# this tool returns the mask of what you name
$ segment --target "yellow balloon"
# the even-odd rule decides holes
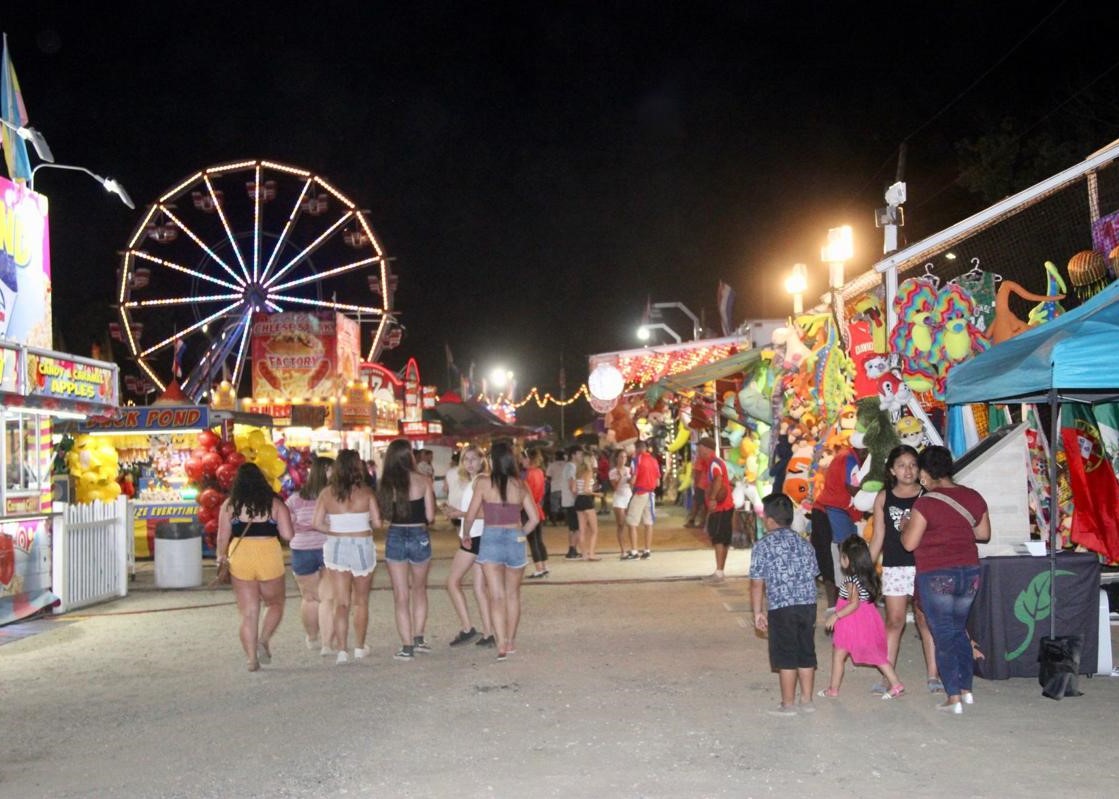
[[[674,439],[666,448],[668,452],[675,452],[682,448],[690,439],[690,429],[682,418],[678,423],[678,430]]]
[[[680,474],[679,483],[679,490],[682,491],[686,490],[691,487],[693,476],[693,465],[691,462],[687,462],[683,467]]]
[[[261,448],[267,443],[263,433],[258,429],[253,429],[248,435],[248,442],[250,446],[257,448]]]

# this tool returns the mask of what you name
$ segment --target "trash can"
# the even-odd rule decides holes
[[[156,526],[154,535],[155,545],[154,557],[155,571],[155,585],[159,588],[189,588],[201,586],[203,577],[202,560],[202,525],[197,522],[162,522]]]

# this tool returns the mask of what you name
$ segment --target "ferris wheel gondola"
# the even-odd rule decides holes
[[[330,183],[307,170],[266,160],[253,160],[207,167],[179,183],[153,202],[128,242],[119,274],[118,301],[122,336],[143,373],[162,390],[175,377],[188,397],[197,402],[219,378],[244,391],[252,323],[256,315],[288,311],[334,311],[350,316],[371,332],[366,358],[375,361],[391,339],[396,278],[363,210]]]

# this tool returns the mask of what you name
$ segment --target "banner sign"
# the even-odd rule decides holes
[[[0,176],[0,337],[31,346],[48,349],[52,346],[51,281],[47,198]]]
[[[140,431],[163,432],[186,429],[205,429],[210,427],[209,408],[204,406],[150,406],[121,408],[117,418],[105,420],[88,420],[79,424],[80,432],[103,431]]]
[[[28,351],[27,356],[28,395],[91,401],[114,406],[117,402],[116,371],[105,367]]]
[[[338,373],[336,358],[337,322],[335,313],[319,313],[280,313],[255,315],[252,330],[252,389],[254,399],[294,399],[334,394]]]
[[[55,602],[58,598],[50,591],[51,581],[51,555],[50,536],[46,530],[47,519],[39,519],[5,522],[0,525],[0,626],[34,614],[38,610]]]

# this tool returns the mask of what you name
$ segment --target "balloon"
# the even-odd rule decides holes
[[[197,500],[199,505],[208,508],[217,508],[223,501],[222,493],[212,488],[209,488],[202,491],[198,496]]]
[[[221,440],[216,434],[209,430],[203,430],[198,436],[198,442],[200,446],[208,450],[212,450],[220,444]]]
[[[219,484],[222,489],[228,491],[231,486],[236,474],[238,467],[228,463],[226,463],[216,469],[215,476]]]
[[[203,476],[203,466],[201,460],[193,457],[192,457],[185,462],[183,467],[184,472],[191,482],[199,482]]]
[[[256,448],[260,448],[265,446],[267,442],[263,434],[260,430],[254,429],[247,435],[249,446]]]
[[[222,441],[219,446],[218,450],[224,460],[228,461],[232,455],[234,455],[237,451],[235,443],[231,441]]]
[[[222,465],[222,458],[220,454],[214,451],[209,451],[202,459],[202,470],[204,476],[211,477],[215,475],[217,469]]]
[[[281,443],[276,445],[276,450],[280,457],[286,460],[289,456],[289,452],[288,448]]]
[[[281,486],[284,491],[290,492],[296,488],[293,478],[289,475],[284,475],[281,481]]]
[[[216,533],[218,528],[218,519],[215,518],[205,523],[203,528],[205,533],[212,534]]]
[[[226,458],[226,463],[235,467],[237,467],[246,462],[245,456],[240,452],[235,451]]]
[[[198,511],[197,515],[200,522],[204,524],[210,521],[211,519],[216,520],[219,515],[219,509],[216,507],[211,507],[201,506]]]

